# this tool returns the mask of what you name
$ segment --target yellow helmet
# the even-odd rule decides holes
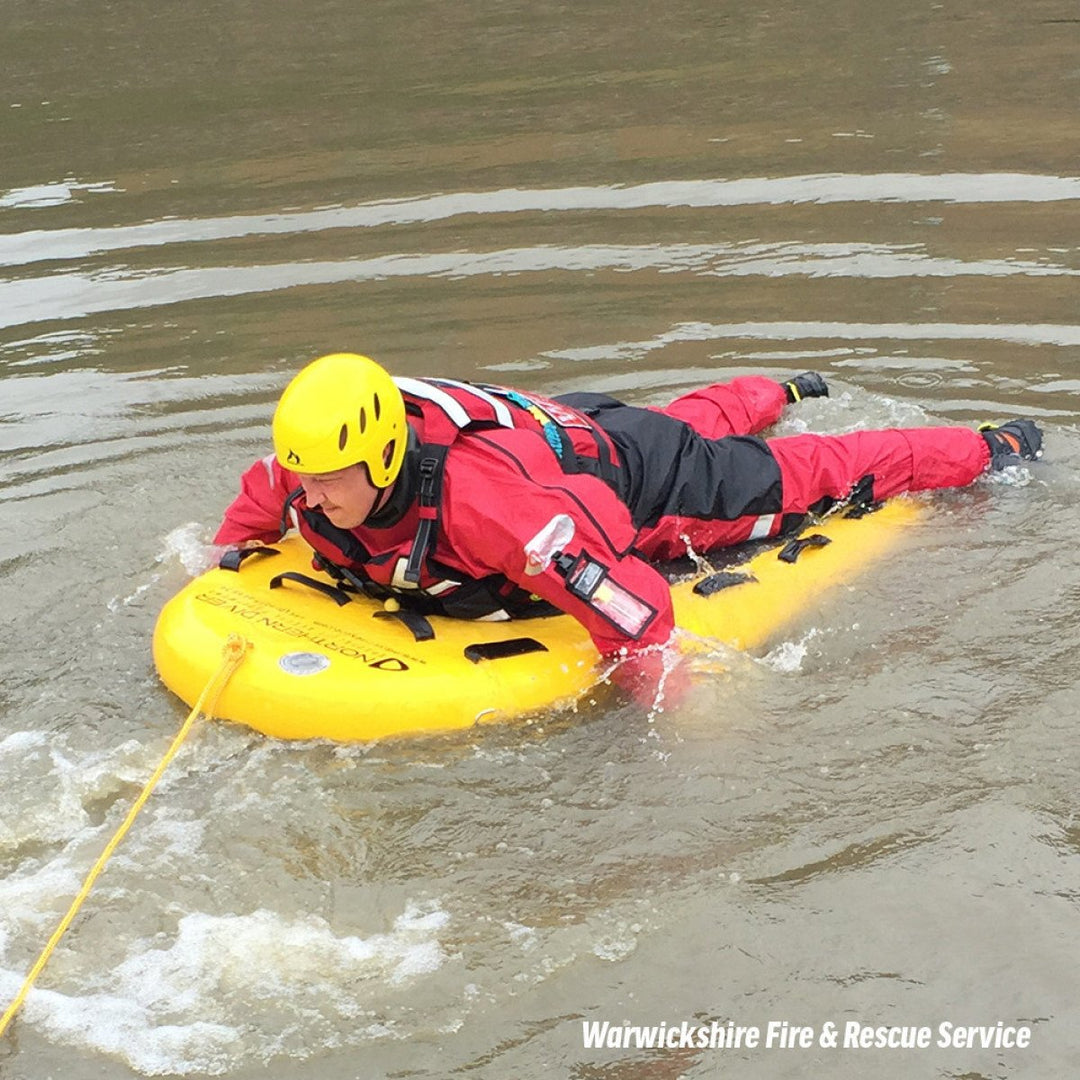
[[[372,484],[382,489],[392,483],[400,470],[407,446],[407,424],[403,396],[387,372],[370,358],[356,354],[341,353],[322,356],[307,365],[292,379],[280,398],[272,421],[272,435],[277,461],[289,471],[314,474],[330,473],[359,463],[366,464]]]

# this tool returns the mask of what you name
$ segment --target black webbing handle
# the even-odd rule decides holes
[[[383,610],[374,612],[373,618],[392,618],[398,620],[412,632],[415,641],[420,642],[435,639],[435,632],[429,620],[423,615],[418,612],[405,609],[395,611]]]
[[[268,584],[271,589],[279,588],[285,580],[294,581],[309,587],[320,593],[333,599],[340,607],[350,602],[351,597],[342,589],[294,571],[287,571],[272,578]]]
[[[263,546],[255,546],[246,548],[230,549],[223,554],[219,562],[219,568],[231,571],[238,572],[243,562],[249,557],[255,555],[263,555],[274,556],[280,554],[279,550],[271,547]]]

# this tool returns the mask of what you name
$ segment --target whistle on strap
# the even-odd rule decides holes
[[[557,555],[553,562],[565,580],[567,591],[582,601],[624,635],[635,640],[640,637],[658,614],[658,610],[612,579],[608,568],[584,552],[576,557],[563,554]]]

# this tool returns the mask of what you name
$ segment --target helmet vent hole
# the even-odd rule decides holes
[[[343,424],[340,429],[338,442],[339,450],[344,450],[348,440],[348,428],[347,424]]]
[[[383,452],[383,460],[384,468],[388,468],[393,457],[396,445],[396,440],[391,440],[385,445]]]
[[[367,421],[366,411],[362,406],[359,412],[359,428],[361,435],[366,431]]]
[[[381,410],[381,403],[378,394],[373,394],[373,406],[374,416],[376,421],[380,420]]]

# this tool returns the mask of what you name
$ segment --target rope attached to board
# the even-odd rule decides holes
[[[0,1038],[3,1035],[89,894],[94,884],[118,846],[128,832],[170,763],[174,759],[193,728],[200,713],[212,718],[219,697],[251,646],[249,641],[232,633],[223,646],[222,663],[203,689],[178,733],[121,824],[90,871],[77,895],[28,975],[11,1005],[0,1019]]]

